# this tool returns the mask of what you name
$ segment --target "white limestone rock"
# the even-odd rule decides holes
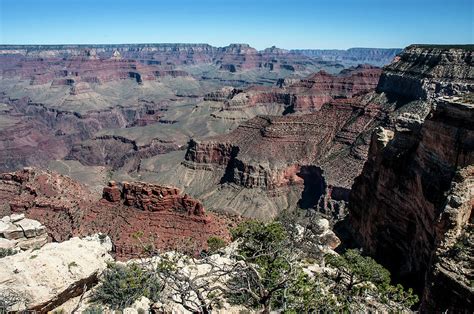
[[[106,267],[106,262],[113,260],[109,253],[111,246],[111,240],[107,237],[94,236],[81,239],[76,237],[61,243],[49,243],[37,250],[26,251],[0,259],[0,291],[5,290],[14,291],[25,297],[25,301],[15,305],[11,310],[31,309],[41,312],[46,312],[55,308],[72,298],[82,293],[85,285],[88,289],[96,283],[97,277]]]
[[[48,236],[46,231],[46,227],[36,220],[25,218],[24,214],[12,214],[12,215],[3,217],[0,221],[0,240],[1,238],[0,247],[4,247],[9,248],[13,243],[13,247],[23,250],[33,249],[41,247],[48,242]],[[4,240],[10,240],[8,242]]]
[[[23,214],[13,214],[11,215],[10,216],[10,222],[14,223],[15,222],[19,221],[25,218],[25,215]]]

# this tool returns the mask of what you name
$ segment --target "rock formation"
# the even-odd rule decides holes
[[[434,97],[447,95],[448,96],[464,93],[471,93],[474,91],[472,81],[474,77],[472,56],[473,46],[453,46],[445,47],[441,46],[417,45],[411,45],[404,50],[392,63],[385,68],[377,88],[378,91],[393,95],[399,98],[412,99],[426,99]]]
[[[347,192],[354,178],[362,168],[364,158],[364,144],[360,139],[385,116],[380,106],[370,103],[366,99],[360,98],[345,102],[335,102],[324,105],[318,112],[306,115],[270,116],[260,116],[243,123],[231,133],[202,141],[190,140],[183,164],[188,168],[210,170],[222,169],[221,184],[230,183],[249,189],[258,188],[267,191],[288,186],[300,186],[302,190],[301,206],[307,208],[316,205],[320,196],[329,188],[336,191],[332,194],[335,200],[347,200]],[[348,165],[353,168],[348,172]]]
[[[352,48],[345,50],[338,50],[334,49],[330,50],[306,49],[294,50],[290,52],[306,55],[312,57],[316,57],[320,58],[324,61],[343,62],[349,63],[352,62],[356,64],[365,63],[377,66],[382,66],[390,63],[402,50],[397,48],[391,49],[367,48]]]
[[[427,117],[411,114],[402,115],[397,122],[394,133],[380,128],[373,136],[369,156],[361,175],[357,177],[351,191],[349,206],[350,215],[349,222],[357,239],[369,254],[373,255],[394,273],[396,278],[424,292],[423,309],[430,311],[436,310],[467,311],[472,308],[473,292],[468,279],[472,274],[472,265],[450,268],[449,260],[454,257],[445,255],[463,234],[468,234],[472,228],[472,212],[474,201],[473,168],[474,160],[474,106],[460,98],[441,98],[434,101],[433,108]],[[473,81],[471,77],[465,88],[472,88]],[[426,55],[430,58],[430,50],[426,49]],[[397,82],[400,77],[390,77]],[[471,250],[472,240],[466,250]],[[382,87],[388,83],[381,80]],[[427,80],[428,87],[433,85]]]
[[[36,249],[41,247],[48,242],[48,237],[46,231],[46,227],[36,220],[29,219],[24,217],[24,214],[12,214],[12,215],[3,217],[0,221],[0,249],[11,249],[15,251],[21,250]]]
[[[106,267],[106,263],[113,259],[108,253],[112,248],[110,241],[106,236],[97,235],[81,239],[76,237],[61,243],[49,243],[37,250],[32,250],[5,257],[0,259],[0,291],[14,293],[21,296],[22,301],[12,306],[11,311],[25,310],[36,311],[40,313],[45,313],[54,309],[71,298],[81,295],[84,290],[88,290],[98,282],[98,276]]]
[[[216,101],[225,101],[223,110],[233,111],[260,104],[273,104],[278,103],[284,105],[287,113],[292,112],[312,112],[320,110],[323,104],[330,102],[335,99],[348,99],[374,90],[377,85],[382,69],[367,65],[360,65],[360,66],[342,71],[337,75],[333,75],[323,71],[318,72],[303,79],[291,79],[280,81],[281,88],[272,88],[257,86],[253,86],[241,91],[233,89],[231,90],[222,90],[206,96],[206,99]]]
[[[17,172],[0,175],[0,196],[2,200],[2,214],[21,213],[44,224],[50,238],[55,241],[63,241],[75,236],[84,236],[96,233],[104,233],[110,236],[113,242],[115,255],[119,258],[129,258],[143,253],[142,243],[136,239],[135,234],[143,234],[141,241],[152,244],[161,249],[172,248],[190,240],[196,252],[207,247],[207,239],[213,235],[229,240],[228,225],[233,222],[226,218],[205,212],[201,203],[175,188],[137,182],[123,183],[119,186],[114,182],[110,182],[109,186],[104,188],[103,199],[95,200],[86,187],[73,181],[69,178],[52,172],[47,172],[36,169],[25,169]]]
[[[223,71],[236,72],[252,69],[265,69],[269,71],[287,70],[293,73],[296,69],[303,70],[309,65],[328,65],[319,60],[301,54],[293,53],[275,48],[258,51],[247,44],[234,44],[224,47],[214,47],[204,44],[156,44],[140,45],[96,45],[80,46],[68,45],[22,46],[4,45],[0,46],[0,68],[3,78],[19,77],[30,80],[30,85],[40,85],[50,83],[57,86],[62,85],[71,86],[71,93],[77,93],[79,83],[103,83],[116,80],[133,79],[139,84],[151,80],[158,80],[165,76],[175,77],[189,76],[188,72],[175,68],[180,65],[212,64]]]

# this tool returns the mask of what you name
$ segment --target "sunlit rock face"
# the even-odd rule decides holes
[[[85,186],[69,178],[53,172],[30,168],[18,172],[0,174],[0,196],[3,201],[1,209],[3,214],[16,213],[36,220],[44,224],[41,235],[46,231],[51,241],[64,241],[74,236],[83,236],[100,233],[109,235],[114,245],[113,253],[120,259],[136,257],[143,253],[143,245],[133,235],[139,233],[143,235],[142,241],[149,242],[158,248],[171,249],[191,239],[195,254],[207,247],[207,239],[213,235],[229,240],[228,225],[233,223],[226,218],[205,212],[202,203],[176,188],[140,182],[125,182],[119,183],[111,182],[104,188],[102,199],[96,199]]]
[[[469,286],[466,274],[473,271],[464,261],[465,253],[454,249],[458,241],[464,241],[467,251],[472,250],[472,241],[468,240],[472,231],[473,186],[472,181],[472,166],[474,162],[474,106],[472,102],[472,93],[474,86],[474,75],[471,46],[433,46],[413,45],[408,47],[389,65],[385,67],[377,87],[377,92],[382,93],[399,104],[406,106],[416,104],[411,112],[404,113],[395,118],[393,126],[388,129],[380,128],[373,133],[368,157],[361,174],[356,178],[350,194],[349,207],[349,223],[355,237],[365,250],[391,270],[396,279],[416,288],[419,294],[423,295],[422,306],[424,310],[445,310],[464,311],[472,307],[472,290]],[[457,260],[460,267],[451,267]]]

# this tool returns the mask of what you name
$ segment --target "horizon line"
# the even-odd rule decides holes
[[[384,49],[388,50],[395,49],[403,49],[406,47],[379,47],[357,46],[345,48],[311,48],[307,47],[301,48],[282,48],[275,45],[270,46],[262,49],[258,49],[247,43],[230,43],[224,46],[215,46],[211,44],[203,42],[129,42],[125,43],[120,43],[46,43],[30,43],[26,44],[22,43],[21,44],[17,43],[11,44],[13,43],[0,43],[0,47],[26,47],[30,46],[35,47],[42,46],[46,47],[61,46],[81,46],[85,47],[102,46],[115,46],[138,45],[206,45],[215,48],[224,48],[229,47],[233,45],[245,45],[258,51],[264,51],[262,50],[273,48],[291,51],[294,50],[339,50],[346,51],[350,49]]]

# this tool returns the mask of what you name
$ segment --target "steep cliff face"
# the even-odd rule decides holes
[[[406,48],[390,65],[386,66],[378,84],[377,91],[411,99],[426,99],[446,95],[455,95],[468,92],[473,92],[474,69],[473,46],[455,46],[449,47],[417,45],[413,45]]]
[[[319,59],[275,48],[258,51],[247,44],[234,44],[224,47],[215,47],[205,44],[127,44],[123,45],[62,45],[22,46],[4,45],[0,46],[0,72],[4,78],[21,77],[29,80],[33,86],[52,82],[57,85],[68,85],[73,86],[79,82],[96,83],[103,83],[116,80],[133,79],[139,84],[151,80],[158,80],[162,77],[167,76],[176,77],[190,75],[181,67],[191,65],[212,65],[224,72],[240,72],[244,70],[286,71],[287,73],[306,69],[312,66],[322,67],[328,65],[335,68],[344,67],[328,61],[323,62]]]
[[[225,47],[216,47],[206,44],[186,44],[182,43],[170,44],[130,44],[108,45],[0,45],[0,55],[15,56],[26,56],[32,58],[46,58],[57,57],[61,58],[70,56],[81,57],[91,59],[119,57],[120,58],[142,58],[154,56],[154,64],[174,60],[178,60],[183,63],[211,62],[213,57],[220,54],[254,55],[259,54],[272,56],[291,55],[302,55],[313,58],[319,58],[324,61],[367,63],[379,66],[389,63],[401,49],[357,48],[351,48],[347,50],[323,50],[313,49],[288,51],[274,46],[258,51],[247,44],[231,44]]]
[[[347,99],[374,90],[377,85],[382,69],[367,65],[360,65],[359,67],[343,70],[339,75],[331,75],[323,71],[317,73],[307,78],[292,84],[288,87],[289,92],[294,96],[294,101],[292,105],[294,111],[306,111],[319,110],[323,104],[335,99]]]
[[[349,205],[350,216],[349,221],[356,237],[363,247],[391,270],[398,278],[422,291],[425,281],[425,276],[433,271],[440,254],[437,250],[441,247],[454,245],[455,240],[472,221],[472,206],[474,199],[472,179],[472,166],[474,162],[474,105],[465,103],[460,99],[438,99],[426,120],[414,114],[403,115],[398,119],[393,137],[389,131],[380,128],[374,133],[368,158],[361,175],[357,177],[351,191]],[[437,309],[456,308],[469,308],[470,300],[457,304],[447,302],[450,296],[446,290],[445,296],[440,300],[425,299],[426,303]],[[469,295],[472,301],[472,287],[459,283],[453,291],[453,295],[461,291],[461,295]],[[426,286],[427,292],[438,283]]]
[[[301,196],[298,205],[303,208],[310,208],[315,206],[322,195],[329,189],[336,191],[333,195],[336,200],[347,200],[347,191],[353,179],[361,171],[364,158],[364,142],[359,141],[361,136],[382,120],[385,115],[380,105],[373,104],[369,95],[360,98],[333,102],[325,105],[318,111],[312,114],[302,115],[270,116],[259,116],[243,123],[231,133],[199,141],[193,140],[189,142],[183,165],[191,169],[200,169],[223,173],[219,184],[232,184],[240,188],[260,190],[264,193],[273,194],[278,189],[289,187],[296,187],[300,190]],[[342,170],[350,167],[350,171]],[[254,215],[260,215],[257,211]]]
[[[426,46],[414,45],[409,47],[391,64],[385,68],[376,90],[401,104],[412,104],[413,110],[398,117],[394,128],[387,129],[379,128],[373,134],[368,159],[360,176],[356,178],[350,194],[349,209],[349,222],[355,237],[368,253],[373,255],[393,272],[397,279],[414,287],[423,295],[422,309],[430,311],[438,310],[469,311],[472,307],[473,292],[472,284],[472,265],[467,257],[473,249],[472,234],[474,194],[473,174],[474,154],[474,106],[471,101],[474,82],[473,46]]]

